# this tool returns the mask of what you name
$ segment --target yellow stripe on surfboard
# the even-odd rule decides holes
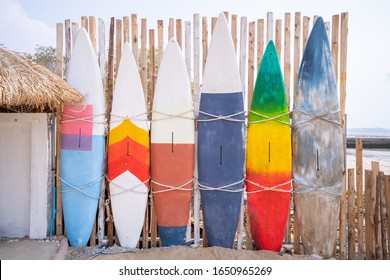
[[[126,119],[119,125],[111,130],[109,136],[109,145],[115,144],[116,143],[122,140],[127,136],[129,137],[138,143],[146,147],[149,147],[149,133],[145,130],[139,127],[134,124],[128,119]]]

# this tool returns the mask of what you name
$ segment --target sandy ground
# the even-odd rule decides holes
[[[30,240],[26,238],[16,239],[0,239],[0,260],[80,260],[89,259],[112,260],[128,260],[132,259],[145,260],[161,259],[170,260],[178,259],[181,260],[253,260],[257,259],[262,260],[289,260],[318,259],[318,257],[301,255],[292,255],[286,252],[282,248],[282,253],[278,253],[266,251],[251,251],[220,248],[221,247],[205,248],[201,247],[195,248],[186,246],[170,248],[156,248],[145,250],[139,250],[127,251],[122,248],[115,246],[107,249],[96,247],[77,248],[77,249],[69,247],[65,237],[54,237],[53,240]],[[376,153],[368,153],[364,155],[363,162],[363,169],[371,169],[371,161],[378,161],[380,164],[380,168],[386,175],[390,175],[390,160],[386,157],[390,157],[390,151],[384,151],[384,157],[378,157]],[[347,168],[356,168],[356,161],[353,150],[347,151]]]

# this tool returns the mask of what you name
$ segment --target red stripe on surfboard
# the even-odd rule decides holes
[[[122,140],[116,143],[109,146],[108,151],[108,176],[111,181],[127,170],[135,176],[142,181],[144,181],[148,179],[150,175],[150,166],[149,149],[146,147],[134,141],[131,138],[127,137]]]
[[[152,180],[165,185],[176,186],[186,183],[193,178],[194,160],[194,144],[163,144],[151,144]],[[192,191],[184,191],[174,190],[155,194],[154,199],[156,210],[158,225],[163,226],[184,226],[188,223],[191,197]],[[153,184],[153,191],[163,191],[167,189],[157,184]],[[184,186],[185,189],[192,189],[192,181]]]
[[[248,210],[251,218],[250,221],[252,234],[255,242],[256,249],[270,250],[279,252],[283,241],[286,225],[290,207],[290,192],[264,191],[258,193],[248,194]],[[247,179],[263,186],[271,187],[277,184],[290,181],[291,179],[291,172],[270,174],[268,174],[266,178],[264,175],[247,172]],[[260,189],[247,181],[246,186],[248,192],[260,190]],[[277,188],[279,189],[288,191],[291,190],[291,182]]]

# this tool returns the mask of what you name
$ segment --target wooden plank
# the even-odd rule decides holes
[[[116,42],[115,53],[116,51],[115,60],[115,78],[116,78],[118,71],[121,57],[122,49],[122,20],[120,19],[116,19],[116,34],[115,32],[116,38]]]
[[[371,197],[372,181],[372,171],[370,170],[365,170],[364,179],[365,177],[365,233],[365,250],[366,248],[365,254],[366,252],[365,257],[368,261],[374,259],[375,253],[374,254],[373,231],[373,218],[371,223],[371,207],[372,201]]]
[[[388,248],[387,246],[388,255],[388,259],[390,259],[390,175],[386,175],[385,178],[385,190],[386,204],[387,222],[387,241]]]
[[[88,25],[88,17],[86,16],[82,16],[81,19],[81,27],[85,29],[87,32],[87,33],[89,32]]]
[[[194,91],[193,95],[194,101],[194,109],[195,117],[197,118],[199,114],[200,88],[200,50],[199,27],[199,14],[194,14],[193,19],[194,29],[193,33],[194,51]],[[194,245],[199,247],[200,241],[200,194],[197,179],[194,182]],[[198,178],[197,159],[197,145],[195,145],[195,167],[194,174],[195,178]],[[196,143],[197,141],[197,130],[195,133]]]
[[[138,23],[137,14],[132,14],[131,17],[131,21],[132,39],[132,49],[135,60],[138,66],[138,51],[139,53],[138,44]]]
[[[180,48],[181,50],[182,48],[182,20],[180,19],[176,19],[176,39],[178,44]]]
[[[163,24],[163,20],[159,20],[157,21],[158,37],[158,67],[159,67],[163,56],[164,48],[164,35]]]
[[[289,13],[285,13],[284,24],[285,22],[284,35],[284,79],[287,98],[288,109],[289,107],[290,109],[291,91],[291,14]],[[291,237],[287,240],[290,240],[289,244],[291,240]]]
[[[94,16],[90,16],[89,19],[89,33],[92,44],[94,48],[95,52],[97,52],[97,48],[96,33],[96,20]]]
[[[212,17],[211,20],[211,36],[212,34],[217,20],[217,17]]]
[[[234,47],[236,52],[237,52],[237,15],[232,14],[231,17],[231,33]]]
[[[339,76],[338,70],[338,66],[339,44],[339,28],[340,16],[338,15],[334,15],[332,18],[332,40],[331,45],[333,61],[334,66],[335,70],[336,79],[338,82]]]
[[[71,57],[72,47],[73,47],[72,43],[73,39],[72,41],[71,25],[70,20],[65,20],[65,60],[65,75],[67,74],[67,70],[69,65],[69,62]]]
[[[343,182],[341,191],[340,212],[339,233],[340,253],[340,259],[342,260],[346,260],[347,258],[347,201],[346,190],[347,186]]]
[[[130,20],[128,16],[124,16],[123,19],[123,42],[126,43],[130,43]]]
[[[248,90],[247,88],[248,96],[248,113],[250,109],[252,101],[254,86],[255,74],[254,61],[254,57],[255,49],[254,51],[255,45],[255,31],[256,33],[255,27],[256,21],[255,23],[254,21],[249,23],[249,34],[248,39],[249,37],[248,44]]]
[[[169,18],[168,31],[168,40],[171,40],[169,39],[174,38],[174,20],[173,18]]]
[[[340,49],[340,104],[341,116],[344,116],[345,112],[346,93],[347,93],[346,89],[347,67],[347,56],[348,34],[348,13],[342,13],[341,18],[341,26]]]
[[[107,66],[107,102],[108,112],[111,112],[114,87],[114,39],[115,19],[116,18],[112,17],[110,22],[109,39],[108,57]],[[105,202],[107,217],[107,231],[108,245],[111,246],[113,245],[113,241],[114,229],[113,221],[111,213],[111,204],[109,199]],[[108,125],[110,121],[110,114],[107,114]],[[110,191],[107,187],[107,194],[110,199]],[[106,185],[108,185],[108,181],[107,183]]]
[[[362,139],[356,139],[355,150],[356,148],[356,177],[357,207],[357,246],[357,259],[361,260],[364,259],[364,234],[363,225],[364,218],[363,195],[363,143]]]
[[[257,22],[257,72],[258,72],[264,51],[264,20],[262,19],[258,19]]]
[[[105,201],[106,183],[106,180],[102,180],[98,210],[98,223],[97,227],[98,243],[101,247],[103,245],[105,233],[105,209],[104,205]],[[99,54],[99,62],[103,84],[105,89],[107,83],[105,78],[106,72],[106,59],[105,36],[105,24],[103,20],[99,18],[98,22]],[[107,150],[107,145],[106,148]]]
[[[371,191],[368,198],[369,199],[371,200],[370,205],[370,214],[369,221],[371,229],[372,249],[371,255],[372,259],[376,259],[376,248],[378,244],[377,243],[375,221],[377,202],[377,180],[376,180],[379,173],[379,162],[374,161],[370,164],[372,164],[371,188]]]
[[[281,36],[282,30],[282,20],[278,19],[275,22],[275,46],[278,56],[280,62],[281,60],[281,54],[282,42],[281,43],[282,34]]]
[[[383,259],[382,240],[382,236],[381,205],[381,185],[384,179],[384,175],[382,171],[381,173],[378,168],[378,174],[376,178],[376,198],[375,213],[374,217],[375,227],[375,244],[376,258],[377,260],[381,260]]]
[[[203,73],[205,66],[206,61],[208,52],[208,22],[207,17],[202,17],[202,73]]]
[[[304,16],[303,19],[303,25],[302,23],[303,31],[302,37],[303,45],[302,50],[304,51],[306,46],[309,35],[309,33],[310,17]]]
[[[300,54],[301,32],[301,13],[296,11],[295,16],[294,41],[294,74],[293,72],[294,91],[298,90],[297,89],[297,83],[298,73],[300,65]],[[296,254],[300,254],[300,236],[299,227],[296,208],[296,195],[294,192],[293,196],[294,210],[294,226],[293,224],[294,230],[294,253]]]
[[[379,202],[380,206],[379,206],[381,222],[381,239],[382,259],[385,259],[383,260],[389,259],[389,253],[387,250],[387,241],[388,243],[386,232],[386,221],[388,213],[387,214],[386,203],[386,195],[385,191],[386,179],[384,173],[385,172],[380,172],[379,179]]]
[[[228,23],[229,23],[229,12],[225,11],[223,12]]]
[[[141,78],[141,82],[143,87],[146,103],[147,101],[147,91],[148,93],[147,84],[147,45],[146,47],[147,39],[147,22],[146,18],[142,18],[141,21],[141,51],[140,64]]]
[[[272,12],[268,12],[267,15],[267,45],[269,41],[272,40],[274,41],[274,16]]]
[[[76,22],[72,22],[71,25],[71,36],[72,38],[71,43],[72,48],[73,48],[75,41],[75,39],[80,28],[79,25],[80,24]],[[67,28],[66,26],[65,28]]]
[[[355,222],[355,180],[354,176],[355,170],[353,169],[348,169],[348,259],[353,260],[355,259],[355,227],[356,229]]]
[[[326,28],[328,38],[330,38],[330,27],[331,29],[330,24],[331,26],[330,22],[326,22],[324,23],[325,25],[325,30]]]
[[[57,23],[56,26],[56,74],[61,78],[63,78],[63,55],[64,35],[64,25],[61,23]]]

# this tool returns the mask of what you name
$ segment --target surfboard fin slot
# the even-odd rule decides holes
[[[269,141],[269,148],[268,146],[269,150],[268,148],[269,152],[269,159],[268,157],[270,163],[271,161],[271,145]]]
[[[127,156],[130,156],[130,151],[129,142],[127,142]]]
[[[172,132],[171,137],[171,152],[174,153],[174,132]]]
[[[320,170],[319,165],[319,152],[317,149],[316,158],[316,170],[319,171]]]
[[[79,128],[79,140],[78,143],[79,141],[78,145],[79,143],[79,148],[81,148],[81,128]]]
[[[223,159],[222,155],[223,151],[222,148],[223,150],[222,145],[220,145],[220,165],[222,165],[222,160],[223,162],[222,157]]]

